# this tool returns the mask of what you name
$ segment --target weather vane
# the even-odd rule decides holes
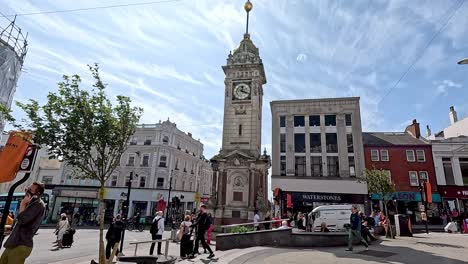
[[[248,34],[249,18],[249,12],[252,10],[253,6],[251,2],[249,1],[251,0],[246,0],[248,1],[244,4],[244,8],[247,13],[247,17],[246,30],[246,34]]]

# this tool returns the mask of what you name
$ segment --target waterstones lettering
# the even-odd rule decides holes
[[[307,194],[303,194],[302,196],[303,200],[307,200],[322,201],[341,201],[341,197],[337,195],[325,195]]]

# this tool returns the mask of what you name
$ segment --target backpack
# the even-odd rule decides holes
[[[159,230],[158,222],[162,219],[162,217],[153,222],[150,229],[150,233],[153,234],[157,234]]]

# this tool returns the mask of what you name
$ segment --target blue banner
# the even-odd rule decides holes
[[[421,198],[421,194],[418,192],[394,192],[392,196],[392,199],[399,201],[414,201],[418,202],[422,201]],[[432,202],[436,203],[441,202],[441,198],[440,194],[436,193],[432,193]],[[371,199],[374,200],[380,200],[381,196],[378,194],[371,194]]]

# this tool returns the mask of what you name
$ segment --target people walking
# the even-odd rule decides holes
[[[254,210],[254,217],[253,219],[254,223],[254,227],[255,231],[259,231],[260,229],[259,223],[258,223],[260,219],[260,217],[258,213],[258,210]]]
[[[297,224],[297,228],[300,230],[305,231],[306,229],[305,221],[304,216],[301,212],[298,216]]]
[[[271,221],[272,218],[271,217],[270,211],[267,211],[266,215],[264,219],[264,221]],[[271,225],[269,224],[271,223],[264,223],[263,225],[265,230],[269,230]]]
[[[152,236],[152,240],[158,240],[162,239],[162,237],[164,230],[164,223],[163,212],[159,210],[156,214],[156,216],[153,220],[150,230],[151,236]],[[158,242],[157,255],[162,255],[161,249],[162,245],[162,242]],[[152,243],[150,249],[150,255],[153,255],[154,251],[155,243]]]
[[[197,229],[195,244],[192,255],[192,257],[194,257],[194,253],[198,252],[199,245],[200,241],[204,249],[209,250],[207,251],[211,254],[207,257],[209,258],[213,258],[215,256],[213,252],[209,246],[206,242],[205,237],[205,233],[209,227],[211,223],[206,212],[206,205],[201,205],[200,208],[200,212],[198,217],[194,224],[193,224]]]
[[[182,237],[180,243],[180,256],[183,260],[184,259],[190,256],[192,252],[193,246],[193,241],[189,238],[191,238],[191,234],[190,229],[192,224],[190,215],[186,215],[183,222],[181,224],[179,228],[180,228],[180,232],[182,233]]]
[[[4,245],[5,249],[0,259],[0,264],[23,264],[32,252],[33,246],[33,237],[39,228],[44,216],[45,208],[45,204],[40,198],[44,191],[44,184],[37,182],[35,182],[26,189],[25,195],[20,204],[16,222],[10,235]]]
[[[207,231],[207,238],[206,236],[207,244],[210,245],[211,245],[211,240],[212,232],[214,229],[214,220],[211,214],[209,212],[208,216],[210,220],[211,225],[210,226],[208,230]]]
[[[368,249],[368,245],[366,241],[361,237],[361,219],[359,215],[359,211],[357,206],[353,204],[352,209],[351,208],[352,213],[350,217],[350,224],[351,226],[349,232],[348,245],[348,249],[345,251],[352,251],[353,249],[353,243],[356,238],[365,246],[366,250]]]
[[[107,245],[106,246],[106,259],[110,259],[111,253],[116,243],[117,245],[120,243],[123,231],[125,230],[124,224],[121,220],[121,216],[117,215],[114,220],[109,227],[109,228],[106,234]],[[118,246],[117,249],[116,254],[118,254],[119,253]]]
[[[57,224],[56,233],[55,231],[57,238],[57,247],[58,249],[63,248],[63,246],[62,242],[64,234],[70,229],[70,224],[66,215],[67,214],[61,214],[61,217],[59,223]]]

